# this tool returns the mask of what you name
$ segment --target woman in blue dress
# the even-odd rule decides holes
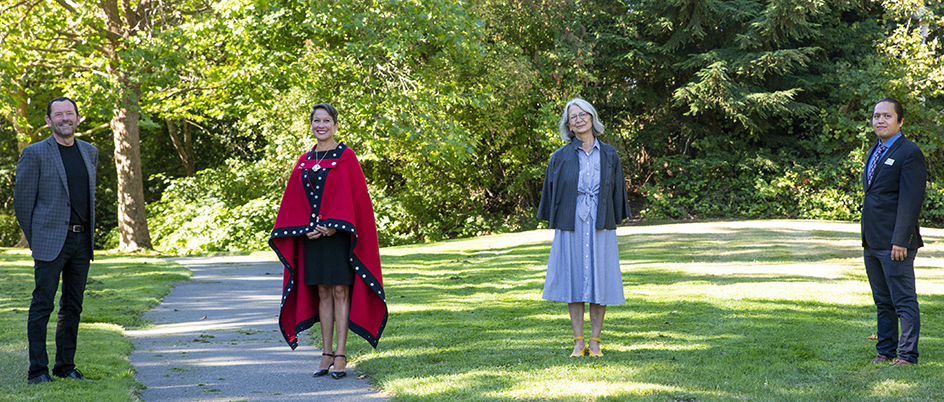
[[[546,171],[537,218],[549,221],[549,227],[556,230],[551,247],[543,295],[543,299],[567,302],[575,339],[572,356],[602,356],[600,336],[607,305],[625,304],[617,243],[616,226],[630,215],[626,194],[624,173],[615,147],[602,143],[596,137],[605,130],[593,105],[577,97],[567,103],[559,125],[561,137],[567,143],[552,154]],[[584,340],[584,323],[585,303],[589,303],[591,330],[589,342]]]

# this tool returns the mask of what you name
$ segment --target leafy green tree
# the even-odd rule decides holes
[[[56,10],[57,6],[49,1],[32,1],[8,1],[0,3],[0,117],[1,131],[11,130],[10,138],[16,145],[12,150],[2,147],[3,154],[0,175],[9,186],[3,186],[3,193],[12,197],[16,163],[20,153],[29,144],[38,141],[48,128],[44,122],[45,105],[48,100],[67,92],[62,89],[67,83],[62,79],[81,63],[74,59],[71,44],[61,42],[61,33],[51,33],[48,28],[70,24],[70,20]],[[20,239],[17,245],[25,247],[27,242],[15,222],[9,198],[2,202],[0,229],[0,238],[8,239],[15,236]],[[90,117],[83,105],[83,131],[76,133],[80,137],[100,145],[100,141],[92,140],[93,134],[107,128],[108,124],[101,121],[93,112]],[[11,155],[6,151],[15,151]],[[95,204],[100,208],[104,204]]]
[[[177,24],[167,27],[151,40],[152,53],[161,56],[161,68],[150,75],[151,84],[144,88],[141,103],[150,116],[158,117],[165,123],[168,135],[181,160],[186,176],[193,176],[197,169],[197,157],[194,153],[194,131],[210,132],[205,125],[226,120],[239,124],[251,112],[270,107],[273,96],[283,89],[291,86],[298,79],[297,60],[310,33],[303,26],[311,2],[290,0],[266,2],[248,0],[218,4]],[[233,138],[214,131],[226,141],[242,142],[245,138]],[[252,124],[245,124],[242,131],[252,132]]]
[[[39,132],[46,127],[42,117],[44,110],[32,104],[36,100],[38,105],[49,90],[52,79],[44,69],[46,65],[59,62],[60,55],[41,37],[36,34],[42,30],[34,28],[36,24],[61,24],[60,16],[54,15],[47,9],[49,5],[43,2],[37,2],[27,5],[21,3],[3,2],[0,6],[0,101],[0,115],[12,129],[18,141],[19,151],[39,139]],[[38,21],[34,16],[46,17],[48,21]]]
[[[621,117],[615,128],[625,137],[631,159],[642,161],[636,188],[650,200],[650,216],[689,217],[841,217],[853,216],[857,206],[855,199],[842,198],[844,194],[855,194],[856,159],[849,157],[848,141],[823,128],[836,106],[847,102],[836,89],[842,81],[841,63],[856,69],[867,67],[867,57],[875,53],[875,42],[886,32],[880,22],[884,10],[881,4],[867,0],[843,2],[781,0],[679,0],[639,2],[597,1],[587,24],[597,38],[594,47],[596,65],[608,67],[591,90],[607,112]],[[817,200],[832,196],[836,214],[823,216]],[[794,177],[800,182],[787,185],[779,178]],[[839,170],[816,168],[824,163]]]
[[[579,18],[580,9],[571,2],[535,0],[481,1],[471,7],[483,25],[485,45],[488,51],[476,74],[485,86],[492,88],[491,101],[471,111],[470,126],[475,127],[479,143],[476,149],[479,169],[485,170],[477,174],[480,186],[490,194],[482,200],[491,214],[532,219],[539,201],[544,172],[551,153],[562,144],[556,126],[563,106],[569,99],[579,96],[586,85],[594,80],[589,37]]]
[[[567,29],[573,5],[547,1],[463,3],[440,1],[342,1],[315,7],[301,26],[312,28],[298,63],[282,65],[284,70],[296,71],[294,88],[276,92],[273,105],[249,114],[243,124],[258,127],[265,135],[269,145],[266,158],[253,164],[232,164],[241,168],[233,174],[259,184],[241,197],[200,178],[216,176],[220,170],[199,172],[194,180],[175,180],[152,216],[161,249],[182,252],[230,247],[211,240],[204,227],[243,227],[248,224],[258,225],[247,232],[263,247],[273,212],[257,206],[276,205],[284,185],[284,173],[298,155],[313,145],[307,121],[310,105],[329,101],[341,110],[339,136],[356,150],[368,176],[384,244],[472,235],[490,231],[535,227],[533,215],[547,158],[557,145],[556,120],[564,99],[575,94],[574,46],[576,38],[557,40]],[[174,206],[190,204],[213,205],[213,212],[189,213]],[[235,219],[249,211],[267,215],[250,219]],[[276,181],[270,177],[271,168],[280,173]]]
[[[25,0],[7,4],[0,23],[10,27],[3,40],[14,45],[3,52],[2,77],[55,77],[50,88],[60,88],[83,104],[85,115],[105,116],[114,135],[114,160],[117,172],[118,248],[127,251],[150,247],[150,239],[145,212],[144,175],[141,165],[141,131],[161,128],[159,121],[164,123],[180,157],[186,174],[193,174],[197,166],[191,129],[202,129],[208,118],[216,121],[243,115],[263,102],[286,74],[281,72],[282,62],[295,60],[301,41],[297,28],[308,3],[287,1],[273,4],[250,0],[214,4],[201,1],[164,2],[107,0],[100,2]],[[29,120],[22,117],[23,81],[4,79],[4,95],[14,107],[6,115],[26,142],[37,138],[29,132]]]
[[[821,107],[835,100],[829,97],[830,78],[835,61],[852,59],[870,52],[871,44],[865,37],[880,35],[881,30],[874,20],[882,12],[868,1],[837,2],[787,0],[759,1],[670,0],[664,1],[600,2],[602,9],[589,25],[598,27],[596,47],[600,64],[610,66],[597,87],[608,108],[626,117],[621,127],[638,136],[640,144],[654,155],[682,154],[692,156],[698,153],[727,152],[747,146],[779,147],[809,132]]]
[[[431,240],[537,226],[532,214],[539,198],[541,181],[548,156],[560,144],[555,124],[564,101],[578,94],[580,86],[591,79],[585,68],[588,55],[572,3],[537,0],[468,2],[414,1],[338,4],[316,11],[313,25],[316,29],[311,56],[314,74],[306,96],[313,101],[330,100],[344,112],[342,134],[363,155],[376,199],[380,199],[379,214],[387,233],[404,240]]]
[[[477,65],[484,50],[480,43],[480,30],[461,2],[415,1],[380,2],[338,1],[312,9],[307,25],[312,27],[312,36],[300,65],[305,74],[303,84],[285,96],[295,102],[276,108],[277,116],[266,119],[278,125],[270,126],[270,142],[278,148],[277,153],[288,162],[312,145],[307,123],[308,110],[313,103],[330,102],[341,111],[339,137],[355,149],[372,179],[374,197],[382,201],[379,209],[396,231],[414,233],[423,238],[434,238],[462,224],[454,219],[442,219],[444,214],[467,208],[473,203],[463,177],[474,156],[474,134],[465,122],[467,111],[486,103],[488,90],[470,78],[474,72],[467,67]],[[293,132],[292,141],[283,140],[287,132]],[[293,130],[280,129],[289,125]]]
[[[62,73],[58,86],[75,92],[69,94],[86,106],[86,114],[111,115],[110,127],[114,133],[116,168],[118,172],[118,219],[121,235],[121,249],[130,251],[150,246],[143,195],[143,178],[140,165],[139,132],[140,108],[138,104],[141,84],[135,70],[142,67],[139,48],[141,38],[152,32],[154,22],[161,23],[163,15],[149,2],[119,4],[117,0],[108,0],[97,3],[73,3],[67,0],[49,1],[36,0],[18,2],[9,8],[23,14],[23,20],[30,19],[30,29],[14,33],[19,35],[24,46],[18,50],[26,50],[37,53],[53,53],[59,55],[56,59],[43,66],[51,72]],[[26,36],[35,36],[35,40],[27,41]]]
[[[944,31],[944,7],[941,2],[905,1],[881,1],[884,11],[878,20],[885,27],[883,34],[873,39],[874,52],[866,54],[862,63],[838,62],[837,80],[839,84],[835,89],[836,97],[845,100],[825,112],[826,130],[832,133],[842,148],[864,152],[875,140],[868,120],[876,100],[890,96],[899,99],[906,108],[906,121],[902,131],[921,146],[928,160],[930,181],[937,182],[944,180],[944,172],[941,168],[944,157],[944,113],[944,51],[941,47],[941,35]]]
[[[941,47],[941,35],[944,31],[944,6],[939,2],[909,1],[880,1],[883,12],[877,20],[884,28],[883,34],[873,38],[874,52],[866,55],[862,63],[839,62],[835,95],[845,101],[823,111],[824,129],[823,137],[828,137],[834,148],[846,151],[863,164],[864,155],[876,139],[869,125],[869,117],[876,100],[890,96],[902,101],[906,111],[903,133],[920,145],[925,154],[929,172],[929,184],[922,217],[925,224],[944,226],[944,171],[941,167],[944,162],[944,69],[944,51]]]

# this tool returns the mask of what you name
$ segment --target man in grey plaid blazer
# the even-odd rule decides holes
[[[77,104],[69,98],[60,97],[48,102],[45,119],[53,134],[46,140],[30,145],[24,149],[17,165],[14,193],[14,208],[17,219],[32,251],[35,285],[30,306],[27,325],[29,362],[28,383],[34,384],[53,381],[49,374],[46,347],[46,327],[54,305],[54,300],[61,274],[62,287],[56,332],[56,362],[51,374],[59,377],[86,380],[75,367],[74,360],[79,322],[90,263],[93,257],[94,231],[95,190],[98,150],[95,146],[75,138],[75,132],[80,120]]]

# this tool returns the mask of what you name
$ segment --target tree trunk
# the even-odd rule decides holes
[[[39,140],[38,135],[38,130],[31,132],[28,127],[22,124],[28,121],[29,113],[29,99],[24,89],[20,86],[12,95],[16,103],[15,109],[15,113],[10,120],[17,136],[18,144],[18,150],[21,154],[25,147]]]
[[[110,124],[114,134],[115,149],[114,153],[118,182],[118,207],[119,251],[128,252],[151,248],[151,242],[146,219],[146,208],[143,187],[143,177],[140,154],[139,117],[140,111],[138,103],[140,88],[134,85],[128,84],[128,76],[123,73],[120,81],[124,84],[119,106],[115,111]]]
[[[176,150],[182,162],[186,176],[191,177],[195,175],[195,159],[193,151],[193,143],[190,125],[184,122],[183,127],[183,138],[180,137],[178,130],[177,121],[167,118],[165,120],[167,124],[169,135]]]
[[[12,123],[18,144],[18,154],[22,154],[22,152],[29,144],[39,141],[38,130],[30,131],[29,127],[20,123],[28,121],[29,105],[28,95],[18,81],[17,83],[17,90],[12,94],[15,102],[14,114],[8,118]],[[21,229],[21,235],[19,240],[14,247],[26,248],[30,247],[24,234]]]

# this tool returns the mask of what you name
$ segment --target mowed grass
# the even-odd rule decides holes
[[[122,329],[147,325],[142,318],[144,312],[157,305],[173,286],[171,282],[189,279],[190,271],[180,265],[147,256],[125,256],[97,253],[90,269],[79,333],[76,360],[77,367],[94,382],[58,380],[48,384],[28,386],[26,382],[28,367],[26,325],[33,283],[33,261],[27,249],[0,248],[0,368],[0,401],[8,402],[27,401],[71,401],[85,402],[128,401],[136,400],[141,385],[135,380],[133,369],[128,359],[133,346],[131,341],[123,337]],[[51,370],[55,360],[55,327],[59,293],[47,331],[47,349]]]
[[[926,244],[916,262],[922,317],[920,365],[895,369],[867,363],[874,355],[874,308],[862,263],[858,224],[799,221],[751,221],[622,227],[618,230],[626,305],[609,307],[603,334],[603,358],[569,358],[572,337],[565,304],[540,300],[552,231],[536,231],[381,250],[391,319],[376,352],[355,335],[348,350],[358,369],[394,401],[806,401],[944,401],[942,314],[944,305],[944,231],[923,229]],[[25,249],[0,249],[0,401],[134,401],[140,388],[128,359],[133,344],[122,336],[122,329],[147,325],[140,317],[169,291],[173,282],[190,276],[185,267],[146,256],[98,255],[92,266],[80,332],[77,364],[94,383],[63,380],[41,386],[26,386],[26,320],[32,283],[32,261]],[[49,354],[54,359],[54,314],[49,325]]]
[[[944,231],[923,229],[926,247],[919,251],[916,266],[922,317],[919,366],[895,368],[868,363],[874,355],[875,311],[863,266],[859,224],[801,221],[752,221],[622,227],[618,230],[626,305],[608,307],[602,338],[604,358],[571,358],[572,334],[565,303],[542,301],[541,296],[552,231],[538,231],[384,249],[382,255],[390,317],[378,350],[363,349],[356,359],[357,368],[396,401],[782,401],[944,401],[944,343],[941,338],[944,319]]]

